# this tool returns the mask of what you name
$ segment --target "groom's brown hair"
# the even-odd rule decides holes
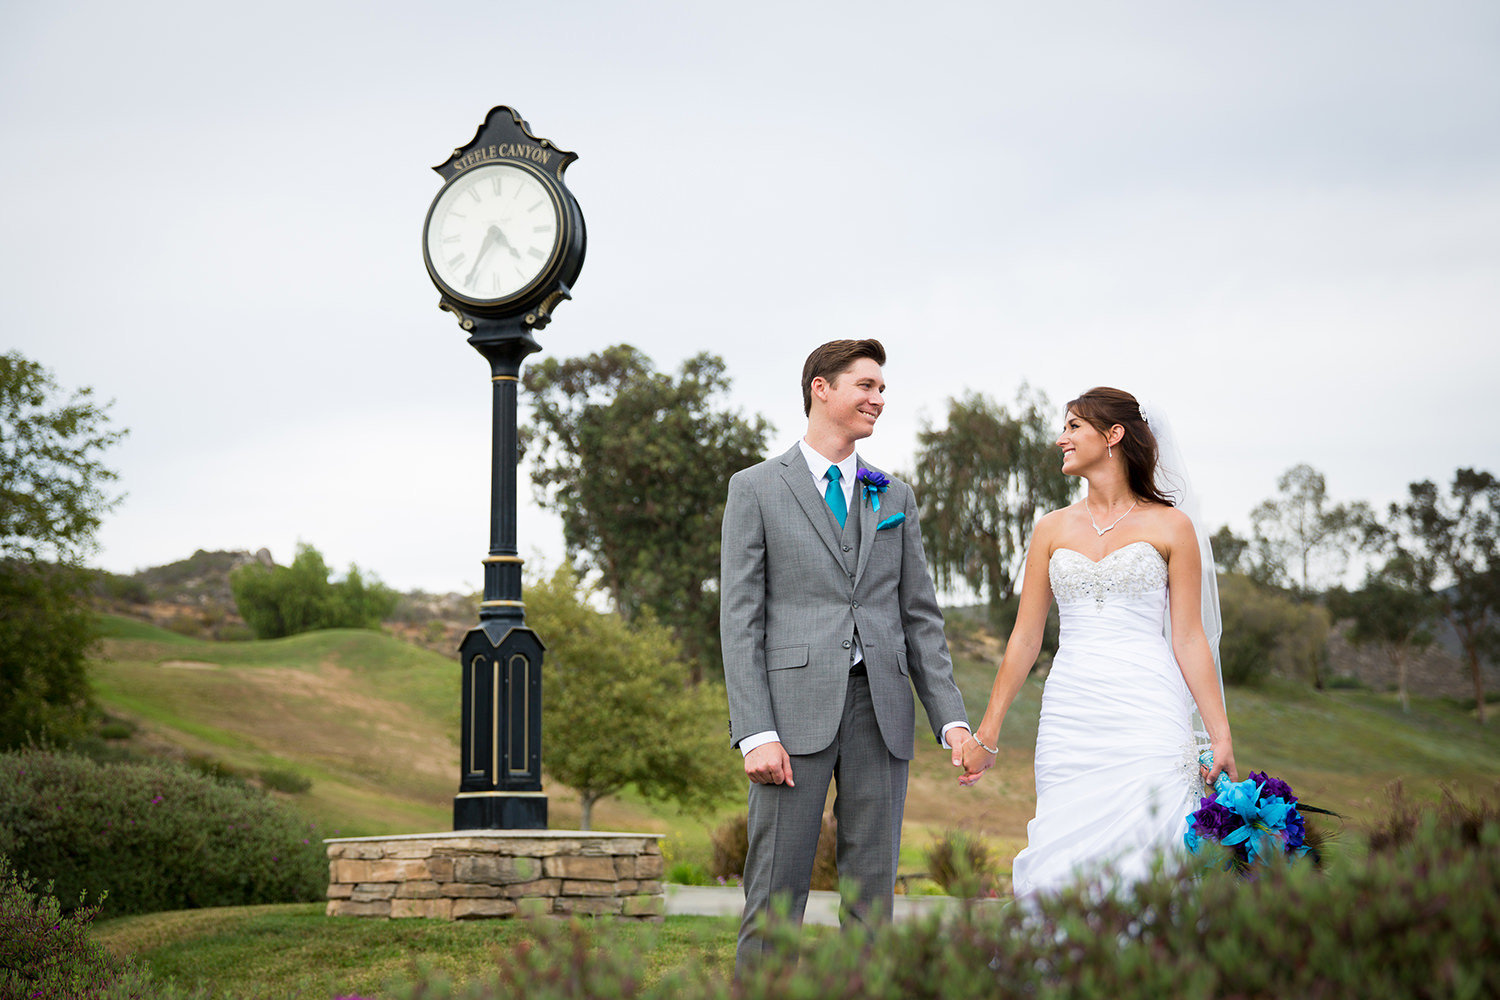
[[[805,415],[810,415],[812,381],[820,376],[830,383],[836,382],[838,376],[845,372],[860,358],[869,358],[882,367],[886,364],[885,350],[879,341],[873,339],[853,340],[846,339],[831,341],[816,348],[806,359],[802,376],[802,391]]]

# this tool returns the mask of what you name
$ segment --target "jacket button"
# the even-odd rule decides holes
[[[843,545],[842,550],[847,553],[852,550],[851,546],[847,545]]]
[[[859,602],[855,601],[851,605],[852,608],[856,610],[860,608]]]
[[[848,649],[850,648],[852,644],[850,640],[844,640],[842,644],[843,648]]]

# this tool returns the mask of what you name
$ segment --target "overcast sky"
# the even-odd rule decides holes
[[[1325,472],[1333,498],[1387,504],[1418,478],[1448,479],[1459,465],[1500,470],[1500,424],[1492,412],[1500,360],[1500,12],[1494,2],[873,3],[266,2],[250,5],[58,1],[0,11],[0,345],[45,363],[64,386],[93,385],[131,436],[109,455],[128,497],[103,527],[98,565],[126,573],[209,549],[268,549],[283,563],[305,539],[341,570],[353,561],[400,589],[477,590],[488,541],[489,370],[438,301],[421,261],[420,226],[441,179],[429,168],[469,139],[492,105],[513,105],[540,135],[581,156],[566,175],[588,221],[588,255],[574,295],[540,337],[548,357],[576,356],[628,341],[668,370],[705,348],[727,359],[735,406],[771,419],[777,453],[801,434],[800,365],[813,345],[840,336],[878,336],[889,349],[887,410],[864,454],[888,468],[911,469],[917,429],[968,389],[1010,402],[1024,379],[1058,404],[1094,384],[1120,385],[1172,414],[1205,495],[1209,520],[1242,528],[1285,468],[1304,461]],[[561,558],[558,522],[537,507],[525,485],[519,546],[534,566]]]

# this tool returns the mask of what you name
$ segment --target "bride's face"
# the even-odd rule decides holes
[[[1066,414],[1063,430],[1055,442],[1062,452],[1061,472],[1071,475],[1082,475],[1087,468],[1106,459],[1108,448],[1105,436],[1090,423],[1070,410]]]

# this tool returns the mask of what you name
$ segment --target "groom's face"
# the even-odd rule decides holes
[[[861,439],[870,436],[884,405],[883,395],[885,384],[880,366],[871,358],[859,358],[846,370],[827,383],[823,402],[827,419],[852,439]]]

